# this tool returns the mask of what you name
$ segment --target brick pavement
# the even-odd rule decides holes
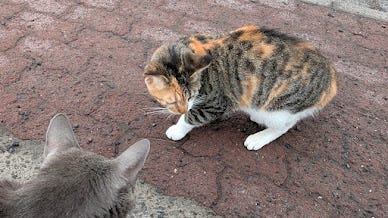
[[[43,133],[51,116],[58,112],[66,112],[74,123],[82,145],[86,148],[109,157],[138,139],[146,137],[152,140],[152,151],[141,176],[146,182],[155,186],[164,194],[191,198],[214,210],[217,214],[229,217],[292,216],[333,217],[337,216],[358,217],[383,217],[388,211],[386,192],[388,188],[387,99],[388,75],[387,71],[388,23],[336,11],[330,8],[312,5],[292,0],[260,0],[250,1],[240,0],[158,1],[92,0],[64,1],[44,0],[3,0],[0,4],[0,124],[21,139],[43,139]],[[282,137],[257,152],[247,151],[242,145],[246,136],[260,129],[242,114],[236,114],[222,121],[195,130],[182,141],[173,142],[166,139],[164,132],[176,119],[161,115],[145,115],[144,108],[158,106],[147,94],[142,76],[142,70],[154,49],[164,43],[195,32],[218,34],[248,24],[271,27],[302,38],[313,43],[332,61],[339,72],[339,95],[318,117],[304,120]]]

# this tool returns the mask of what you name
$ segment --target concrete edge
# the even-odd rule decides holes
[[[359,5],[348,3],[344,3],[339,0],[334,0],[332,6],[334,9],[362,16],[374,19],[383,21],[388,22],[388,13],[364,7],[359,6]]]
[[[313,4],[315,4],[325,6],[330,7],[332,3],[332,0],[299,0],[302,2]]]
[[[350,3],[341,1],[342,0],[299,0],[302,2],[319,5],[328,7],[332,7],[333,9],[353,14],[369,18],[386,22],[388,22],[388,13],[376,10]]]

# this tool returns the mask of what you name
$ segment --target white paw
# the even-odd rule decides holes
[[[266,129],[251,135],[247,137],[247,138],[244,143],[245,147],[249,150],[257,150],[281,136],[281,135],[287,131],[288,130],[279,130],[268,128]]]
[[[248,136],[244,143],[244,146],[249,150],[257,150],[263,147],[263,146],[267,144],[261,139],[260,135],[256,134],[251,134],[253,135]]]
[[[166,132],[166,136],[170,139],[174,140],[175,141],[182,139],[187,133],[187,131],[186,131],[177,125],[172,125],[172,126],[168,128]]]

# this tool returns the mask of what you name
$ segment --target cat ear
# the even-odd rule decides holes
[[[165,75],[163,73],[163,66],[161,66],[158,62],[154,61],[150,61],[146,66],[143,74],[147,87],[153,87],[158,89],[163,88],[167,85],[169,81]]]
[[[80,148],[80,147],[74,134],[70,123],[66,116],[62,114],[56,114],[51,120],[46,133],[46,143],[44,149],[44,159],[48,156],[57,152],[64,151],[68,149],[73,147]]]
[[[168,84],[168,80],[165,76],[161,75],[149,75],[145,74],[145,82],[147,86],[148,87],[152,87],[156,89],[161,89],[165,87]]]
[[[182,54],[181,60],[182,58],[184,68],[189,72],[192,73],[196,72],[208,66],[210,63],[212,59],[210,55],[209,54],[199,55],[201,54],[196,54],[190,49],[186,49]]]
[[[139,172],[143,167],[148,154],[150,149],[150,143],[148,139],[144,139],[137,142],[131,146],[113,161],[117,163],[120,174],[127,178],[131,184],[134,184],[136,177]]]
[[[15,191],[23,186],[17,181],[13,179],[3,178],[4,179],[0,179],[0,185],[1,189],[2,189],[6,191]]]

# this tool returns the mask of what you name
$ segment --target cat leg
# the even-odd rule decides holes
[[[261,148],[265,145],[271,142],[279,137],[289,130],[289,128],[281,129],[272,128],[268,128],[266,129],[251,135],[247,137],[247,138],[244,143],[244,146],[249,150],[257,150]]]
[[[215,120],[223,115],[227,107],[219,107],[221,106],[213,107],[208,107],[204,110],[203,105],[199,104],[190,109],[187,114],[181,116],[176,124],[168,128],[166,132],[167,137],[175,141],[181,139],[195,127],[202,126]]]
[[[175,125],[173,125],[167,129],[166,134],[167,137],[175,141],[182,139],[188,133],[196,126],[191,124],[190,124],[185,121],[185,115],[181,115],[181,116],[178,121]]]
[[[257,150],[279,137],[284,133],[280,133],[276,134],[276,129],[268,129],[268,128],[264,130],[248,136],[244,143],[244,146],[249,150]],[[252,115],[250,115],[250,120],[260,125],[263,125],[263,120],[256,116]]]
[[[264,125],[268,128],[266,129],[251,135],[247,137],[244,143],[245,147],[249,150],[257,150],[276,139],[282,135],[295,125],[300,119],[312,114],[311,110],[306,110],[297,114],[293,114],[285,110],[281,111],[267,111],[252,109],[244,109],[243,111],[249,114],[251,120],[261,125]]]
[[[273,112],[253,110],[245,110],[250,116],[251,120],[259,124],[263,124],[269,128],[261,131],[251,135],[247,137],[244,143],[245,147],[249,150],[257,150],[276,139],[285,133],[291,128],[300,120],[307,117],[314,115],[320,108],[310,108],[294,114],[287,111],[277,111]]]

